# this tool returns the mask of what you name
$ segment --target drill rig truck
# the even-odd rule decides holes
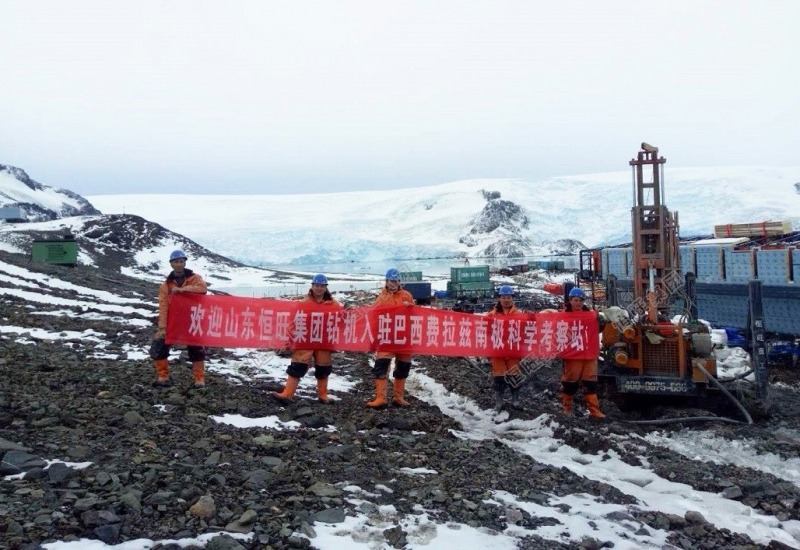
[[[621,404],[633,396],[703,396],[716,375],[716,362],[712,355],[712,342],[708,327],[687,315],[671,315],[673,303],[686,297],[686,284],[681,273],[678,243],[679,226],[677,213],[671,213],[664,204],[663,166],[667,159],[658,156],[658,148],[643,142],[637,156],[628,163],[632,166],[635,202],[631,212],[632,221],[633,281],[631,300],[624,308],[620,306],[613,276],[607,281],[606,295],[609,307],[603,312],[608,321],[601,333],[602,360],[599,366],[599,380],[614,400]]]

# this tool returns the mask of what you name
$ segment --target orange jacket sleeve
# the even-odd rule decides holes
[[[170,279],[166,279],[159,289],[159,311],[158,328],[166,329],[168,316],[169,305],[172,289],[178,286]],[[203,294],[207,293],[207,284],[199,274],[194,273],[187,278],[182,287],[185,292],[199,293]]]
[[[374,306],[390,306],[397,305],[414,304],[413,296],[407,291],[401,289],[393,293],[390,292],[384,289],[377,297],[373,305]]]

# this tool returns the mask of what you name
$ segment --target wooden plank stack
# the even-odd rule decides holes
[[[779,236],[788,234],[792,232],[792,226],[790,221],[786,220],[780,221],[767,221],[752,223],[734,224],[714,225],[714,234],[715,238],[739,237],[756,237]]]

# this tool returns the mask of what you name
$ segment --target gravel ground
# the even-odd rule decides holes
[[[362,406],[372,391],[366,354],[335,354],[336,376],[346,374],[358,381],[355,391],[339,394],[336,402],[326,405],[305,398],[285,407],[267,396],[277,386],[261,381],[236,382],[211,372],[206,391],[190,391],[190,369],[172,366],[175,385],[167,389],[153,388],[151,361],[110,359],[131,349],[147,350],[153,326],[130,326],[130,319],[154,320],[156,285],[87,267],[68,269],[41,265],[50,276],[148,302],[150,313],[132,313],[120,320],[91,320],[91,307],[61,306],[5,295],[0,306],[0,325],[40,328],[51,333],[76,331],[84,335],[52,341],[30,334],[2,334],[0,350],[0,476],[22,474],[0,481],[0,548],[35,548],[48,541],[93,538],[112,544],[139,538],[174,539],[222,530],[255,533],[249,542],[218,535],[208,548],[303,548],[315,543],[296,534],[313,535],[315,522],[336,522],[356,513],[375,513],[376,507],[391,503],[401,514],[418,514],[421,506],[435,519],[501,531],[513,524],[531,529],[557,521],[499,505],[491,498],[494,491],[508,491],[522,500],[546,504],[551,498],[586,493],[604,502],[630,507],[625,519],[646,530],[669,530],[668,548],[789,548],[781,543],[757,544],[746,535],[717,528],[698,514],[675,515],[638,509],[635,498],[612,486],[536,461],[500,440],[474,441],[456,436],[463,426],[440,410],[412,396],[410,408],[373,411]],[[614,453],[633,466],[642,466],[642,456],[659,476],[704,491],[721,494],[784,521],[800,519],[800,490],[795,484],[750,467],[694,460],[646,441],[653,427],[629,422],[636,419],[687,416],[706,412],[660,406],[644,412],[624,413],[604,399],[607,421],[595,422],[581,416],[563,417],[557,408],[559,364],[544,364],[522,389],[522,409],[510,409],[510,419],[535,419],[547,414],[561,442],[590,455]],[[756,419],[754,425],[680,422],[657,427],[661,434],[684,434],[700,428],[732,441],[748,440],[761,452],[796,459],[800,445],[800,382],[795,371],[775,371],[767,415],[742,386],[739,394]],[[453,393],[469,398],[486,410],[493,405],[487,362],[475,359],[416,358],[414,372],[427,375]],[[227,413],[259,418],[272,415],[300,423],[304,429],[273,431],[260,428],[237,428],[209,418]],[[609,542],[590,538],[564,545],[533,535],[519,541],[520,549],[607,548]],[[352,504],[345,487],[371,488],[390,485],[393,492],[374,492],[371,506]],[[383,544],[403,549],[409,536],[400,526],[383,531]],[[44,285],[37,291],[56,298],[79,299],[75,291]],[[439,473],[435,476],[397,476],[400,468],[427,468]],[[46,465],[45,459],[92,464],[82,469]],[[213,360],[234,360],[231,351],[213,350]],[[29,290],[33,280],[3,286]],[[88,329],[105,335],[95,342],[85,335]],[[41,315],[55,309],[72,311],[62,315]]]

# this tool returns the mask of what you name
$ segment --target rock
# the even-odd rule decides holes
[[[254,522],[259,518],[255,511],[251,510],[248,510],[240,516],[237,520],[228,524],[225,529],[229,531],[240,533],[248,533],[252,531]]]
[[[192,485],[182,490],[180,494],[180,498],[186,501],[194,501],[203,495],[203,491],[199,487]]]
[[[0,428],[5,428],[11,425],[14,419],[14,418],[10,413],[0,412]],[[0,451],[11,449],[9,448],[4,448],[2,442],[6,440],[0,439]],[[16,449],[19,450],[24,450],[22,449]]]
[[[732,486],[724,489],[720,494],[722,497],[730,499],[738,499],[742,497],[743,493],[741,489],[737,486]]]
[[[110,524],[114,523],[118,523],[122,521],[120,517],[116,515],[113,511],[109,510],[101,510],[98,515],[98,520],[100,525]]]
[[[406,534],[399,525],[394,527],[383,531],[383,535],[387,543],[393,548],[401,549],[406,547],[407,543]]]
[[[112,481],[111,475],[104,471],[102,471],[97,474],[95,481],[101,487],[106,485]]]
[[[320,497],[336,497],[341,495],[342,491],[335,487],[329,484],[322,482],[316,482],[305,490],[312,493]]]
[[[53,426],[60,424],[60,419],[57,417],[49,417],[37,420],[36,420],[31,423],[31,425],[37,428],[41,428]]]
[[[74,460],[83,460],[87,458],[90,454],[90,448],[86,446],[79,445],[77,446],[73,446],[67,449],[67,453],[68,457]]]
[[[316,538],[317,534],[311,525],[307,521],[302,521],[299,528],[300,533],[311,539]]]
[[[151,505],[169,504],[173,504],[175,499],[175,493],[168,491],[157,491],[144,499],[144,502]]]
[[[274,469],[282,465],[284,461],[278,457],[268,456],[262,458],[261,461],[264,466]]]
[[[27,471],[33,468],[44,468],[48,463],[40,457],[30,454],[24,451],[14,450],[8,450],[3,456],[2,463],[10,467],[15,467],[22,471]]]
[[[119,541],[121,530],[121,526],[118,524],[106,524],[95,528],[93,532],[101,541],[107,544],[115,544]]]
[[[215,474],[209,477],[208,482],[211,485],[216,485],[221,487],[225,487],[227,481],[225,476],[221,474]]]
[[[28,452],[32,449],[19,444],[0,437],[0,452],[11,451],[19,451]],[[0,426],[1,428],[6,426]]]
[[[211,539],[206,546],[206,550],[247,550],[238,541],[229,535],[225,534],[220,534]]]
[[[507,507],[505,510],[506,521],[511,524],[517,525],[521,524],[524,518],[522,511],[517,508],[511,507]]]
[[[345,511],[341,508],[331,508],[314,513],[314,521],[322,523],[330,523],[335,524],[344,522],[346,516]]]
[[[201,496],[196,503],[190,507],[189,512],[192,515],[204,519],[211,519],[216,513],[216,507],[214,499],[210,495]]]
[[[120,498],[120,502],[137,515],[141,514],[142,508],[140,499],[140,495],[132,492],[124,493]]]
[[[246,486],[252,489],[261,489],[267,486],[273,475],[272,473],[262,469],[258,469],[246,474],[245,481]]]
[[[138,413],[135,411],[126,411],[123,416],[123,421],[125,425],[130,427],[139,425],[145,422],[144,418]]]
[[[23,479],[30,481],[35,480],[43,479],[48,477],[46,472],[43,468],[39,467],[35,467],[26,471],[23,477]]]
[[[48,476],[49,482],[56,485],[60,484],[74,476],[74,470],[63,463],[58,462],[52,464],[46,471]]]
[[[703,525],[708,523],[704,516],[700,513],[696,511],[687,511],[684,516],[687,522],[691,525]]]
[[[12,475],[16,475],[22,473],[22,470],[19,468],[10,464],[6,464],[0,461],[0,477]]]

